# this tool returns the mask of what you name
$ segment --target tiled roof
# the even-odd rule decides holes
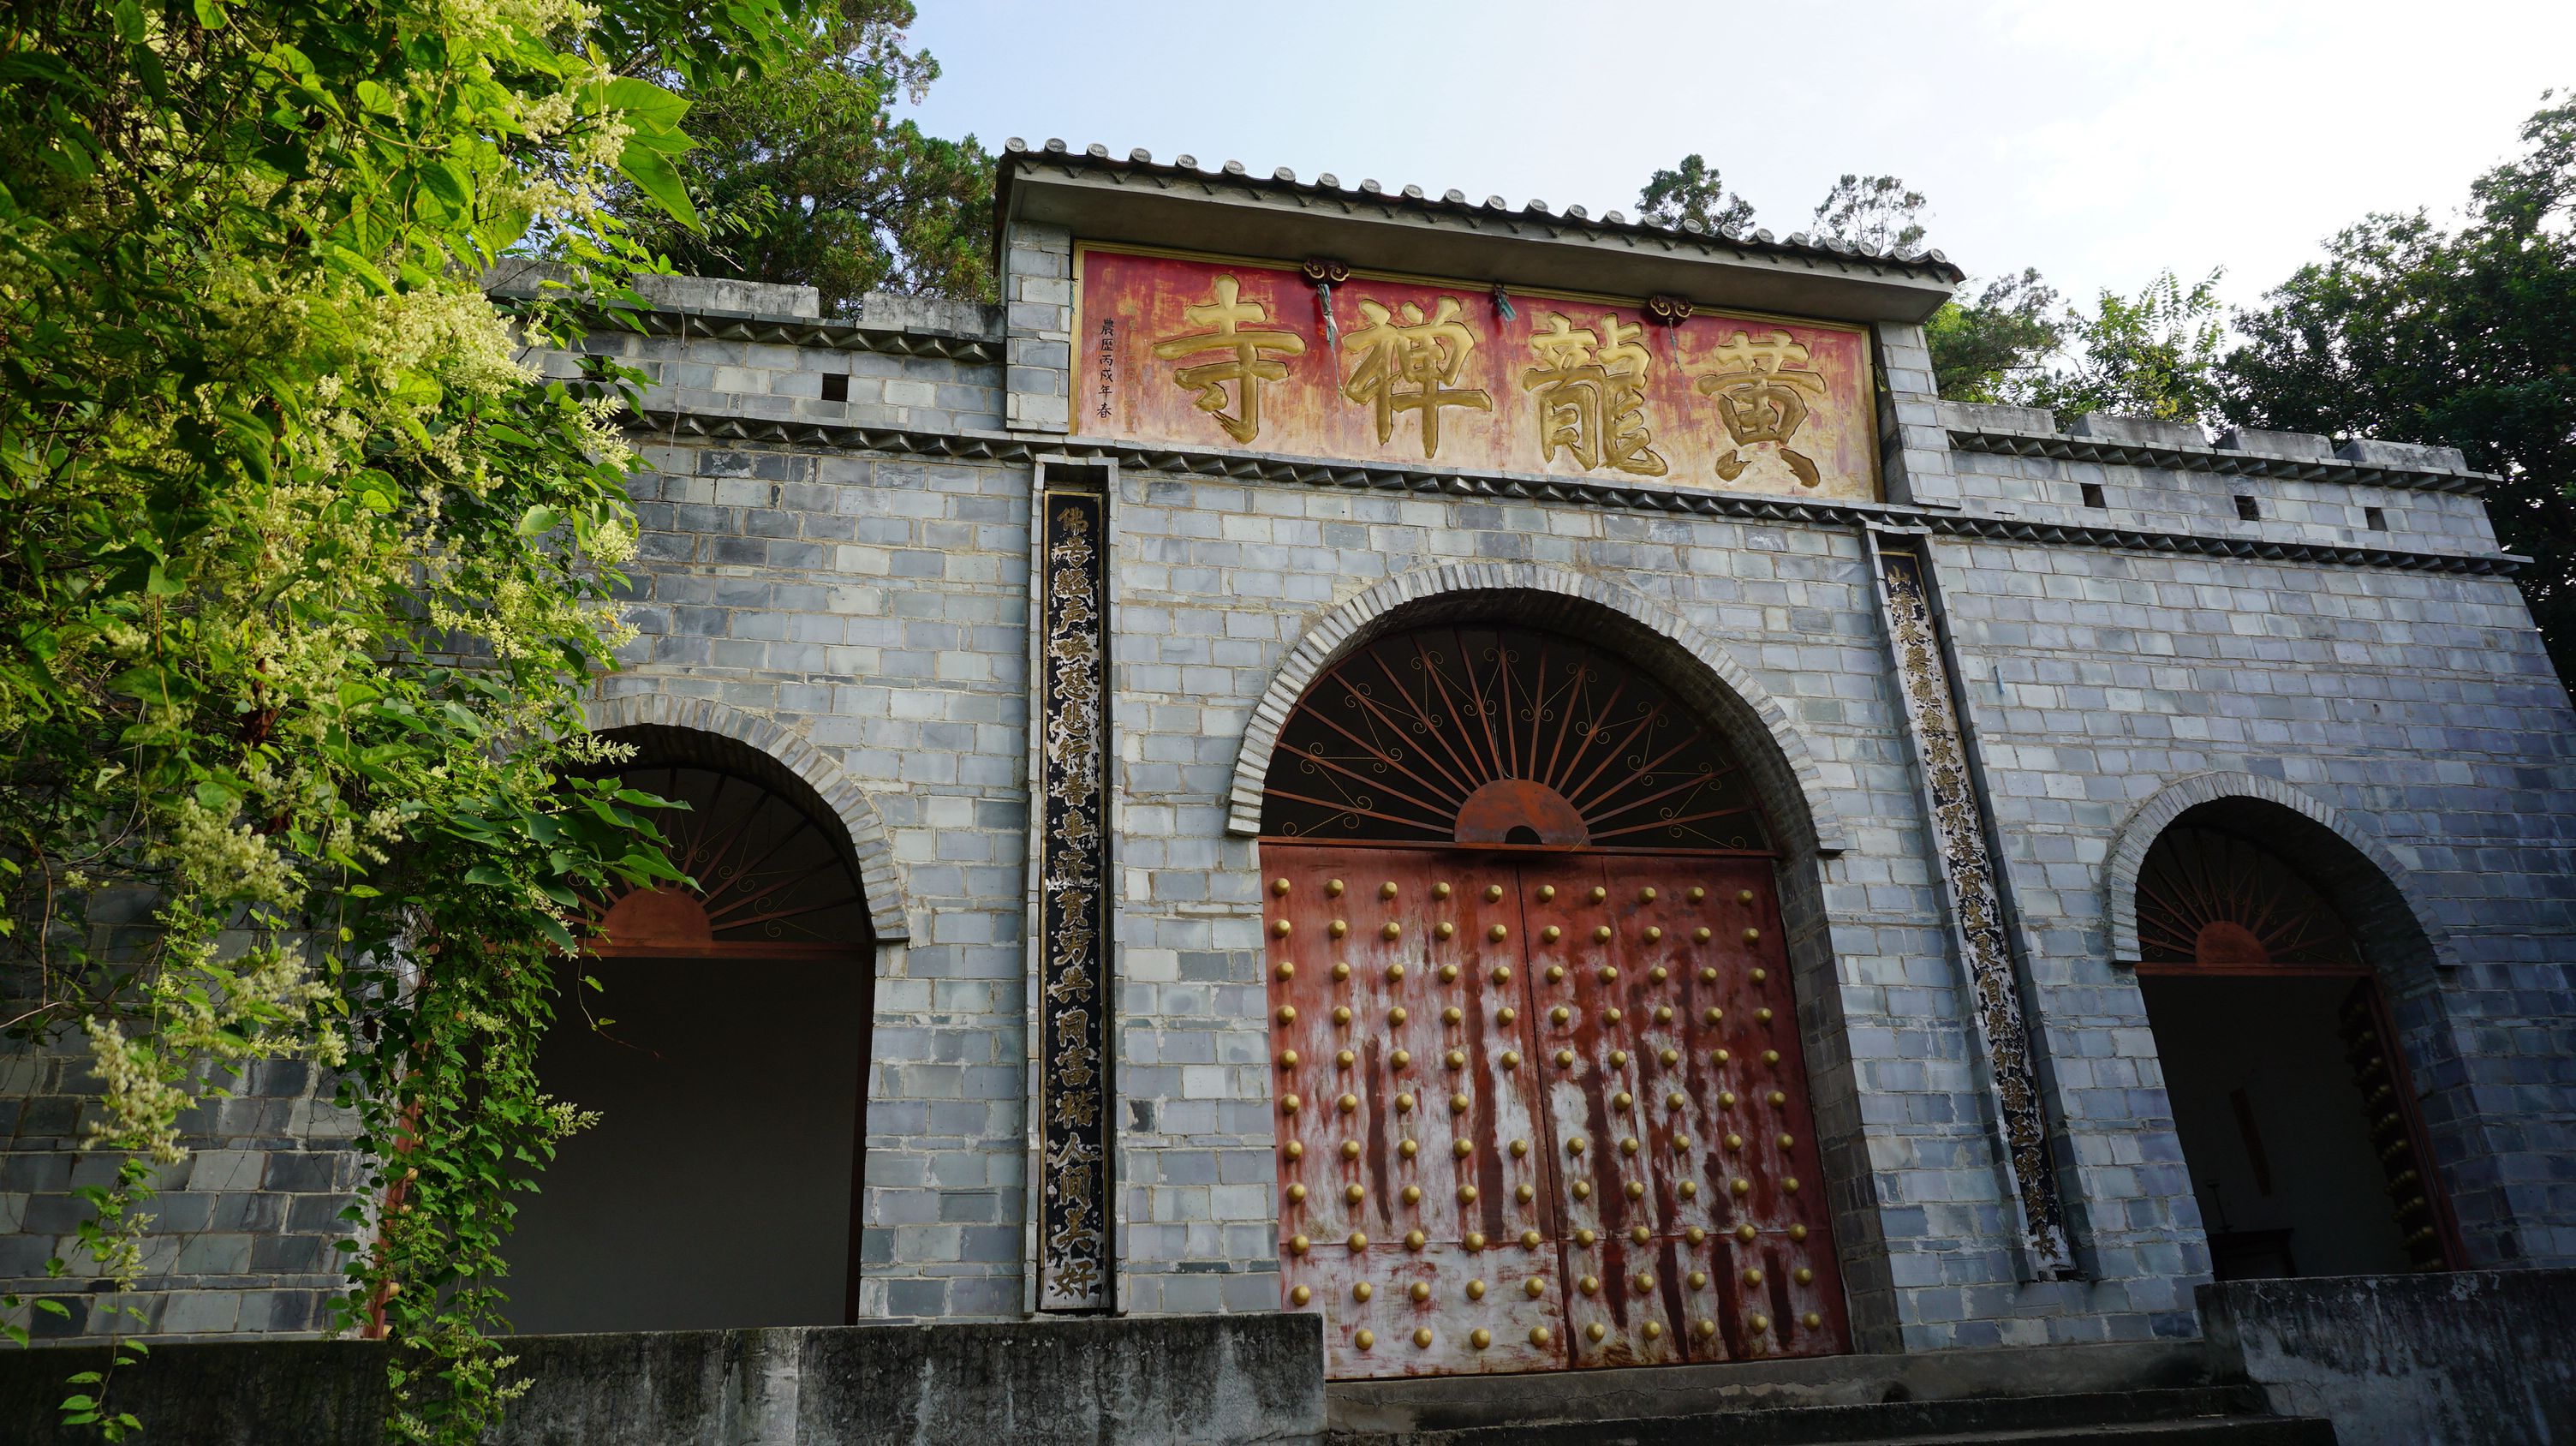
[[[1329,172],[1303,182],[1285,166],[1262,178],[1231,159],[1211,170],[1186,153],[1162,164],[1140,147],[1117,159],[1104,145],[1093,144],[1076,151],[1059,138],[1035,147],[1015,136],[1006,142],[1002,159],[1003,182],[1028,159],[1175,179],[1220,180],[1269,193],[1317,198],[1361,198],[1437,214],[1478,217],[1528,216],[1605,235],[1625,235],[1781,256],[1868,263],[1902,273],[1958,283],[1966,273],[1937,249],[1911,253],[1878,250],[1825,237],[1793,235],[1782,241],[1766,229],[1747,232],[1708,228],[1689,222],[1674,228],[1630,219],[1615,209],[1596,218],[1580,205],[1554,209],[1535,199],[1515,209],[1500,195],[1473,202],[1455,188],[1435,197],[1413,184],[1391,193],[1372,178],[1347,187]]]

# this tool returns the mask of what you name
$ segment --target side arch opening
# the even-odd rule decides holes
[[[605,935],[581,959],[562,962],[556,1022],[539,1055],[539,1076],[549,1093],[601,1118],[569,1139],[522,1209],[510,1252],[513,1326],[523,1333],[738,1328],[855,1322],[875,935],[852,841],[828,803],[780,762],[734,739],[686,728],[650,725],[608,731],[637,754],[613,770],[628,786],[686,806],[652,813],[670,856],[691,884],[633,890],[596,902]]]
[[[2270,800],[2229,796],[2182,809],[2147,847],[2134,884],[2139,981],[2182,1148],[2218,1278],[2377,1273],[2460,1267],[2464,1249],[2437,1166],[2439,1097],[2424,1087],[2438,1065],[2433,948],[2392,882],[2331,828]]]

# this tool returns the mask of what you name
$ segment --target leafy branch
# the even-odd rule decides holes
[[[677,173],[688,103],[620,63],[633,26],[681,73],[755,71],[806,14],[793,3],[644,0],[609,18],[568,0],[386,1],[320,8],[263,0],[14,0],[0,51],[0,944],[9,1028],[28,1047],[82,1047],[102,1097],[83,1144],[119,1161],[47,1279],[113,1284],[106,1315],[81,1319],[91,1294],[43,1288],[0,1299],[0,1325],[23,1344],[40,1316],[117,1340],[108,1368],[72,1380],[63,1419],[118,1440],[142,1425],[116,1402],[116,1374],[139,1361],[146,1206],[186,1160],[188,1120],[264,1059],[310,1058],[335,1071],[371,1174],[350,1217],[343,1322],[391,1339],[397,1440],[472,1441],[501,1409],[502,1255],[512,1200],[582,1118],[541,1094],[533,1071],[560,953],[578,948],[586,901],[623,884],[674,878],[648,817],[660,802],[592,779],[614,753],[582,729],[581,697],[625,637],[614,602],[635,537],[618,416],[638,401],[641,376],[610,365],[551,379],[528,364],[531,348],[578,350],[584,314],[640,304],[626,278],[658,264],[603,199],[636,192],[684,229],[697,223]],[[559,262],[557,291],[504,318],[480,290],[483,273],[506,254]]]

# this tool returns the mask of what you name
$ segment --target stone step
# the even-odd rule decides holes
[[[2201,1341],[2020,1346],[1526,1374],[1423,1377],[1334,1382],[1327,1386],[1327,1430],[1357,1435],[1457,1430],[1483,1426],[1585,1421],[1606,1422],[1736,1411],[2005,1397],[2081,1395],[2221,1385],[2242,1377],[2221,1376]]]
[[[1339,1446],[1727,1446],[1931,1446],[1935,1443],[2092,1441],[2230,1446],[2334,1446],[2334,1432],[2326,1422],[2272,1417],[2254,1387],[2229,1385],[2009,1397],[1987,1396],[1863,1404],[1708,1410],[1646,1418],[1501,1422],[1463,1428],[1392,1432],[1342,1432],[1329,1438]]]
[[[1869,1446],[2062,1446],[2082,1446],[2086,1443],[2109,1443],[2113,1446],[2338,1446],[2332,1423],[2320,1419],[2265,1416],[2226,1416],[2167,1422],[2142,1422],[2018,1431],[1902,1437],[1873,1442]],[[1717,1427],[1702,1442],[1732,1441]]]

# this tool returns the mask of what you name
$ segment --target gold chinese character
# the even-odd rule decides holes
[[[1491,412],[1491,397],[1483,389],[1453,387],[1476,341],[1472,332],[1456,319],[1462,305],[1457,297],[1438,298],[1432,316],[1426,320],[1418,303],[1404,302],[1394,311],[1374,300],[1362,299],[1357,304],[1366,324],[1343,338],[1343,351],[1359,358],[1342,390],[1348,399],[1373,405],[1378,442],[1389,441],[1399,412],[1420,412],[1424,457],[1435,457],[1439,443],[1440,408],[1465,407]]]
[[[1769,443],[1803,486],[1816,487],[1821,482],[1814,460],[1787,446],[1811,411],[1801,389],[1823,398],[1828,388],[1822,375],[1806,367],[1811,353],[1784,331],[1774,330],[1758,342],[1740,330],[1711,354],[1718,365],[1697,375],[1697,391],[1717,399],[1720,416],[1739,449]],[[1737,449],[1716,460],[1715,469],[1722,479],[1732,481],[1745,471],[1753,461]]]
[[[1651,352],[1635,343],[1643,328],[1605,313],[1601,322],[1608,344],[1593,329],[1578,329],[1561,313],[1549,312],[1545,328],[1534,332],[1530,343],[1541,364],[1524,371],[1524,385],[1541,403],[1542,460],[1552,460],[1561,447],[1587,471],[1606,465],[1637,475],[1664,476],[1667,461],[1649,447],[1653,439],[1643,418],[1643,386],[1652,361]]]
[[[1177,368],[1172,376],[1176,384],[1196,391],[1196,408],[1215,416],[1227,433],[1239,442],[1252,442],[1260,431],[1260,389],[1265,382],[1282,380],[1289,374],[1286,363],[1264,353],[1287,357],[1303,355],[1304,339],[1288,329],[1269,326],[1266,305],[1238,299],[1239,281],[1234,275],[1219,275],[1212,284],[1212,300],[1183,309],[1185,321],[1212,329],[1156,340],[1151,348],[1158,358],[1168,360],[1210,351],[1231,351],[1228,359]],[[1239,387],[1239,415],[1228,415],[1227,384]]]

